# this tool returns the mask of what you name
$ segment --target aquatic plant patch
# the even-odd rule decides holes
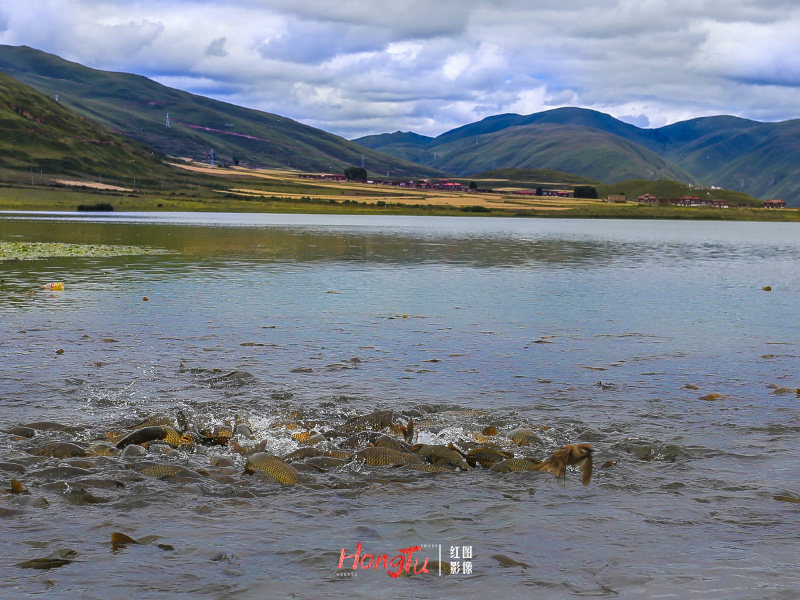
[[[0,261],[7,260],[32,260],[59,257],[102,257],[171,254],[168,250],[155,248],[121,245],[83,244],[77,244],[53,242],[0,242]]]

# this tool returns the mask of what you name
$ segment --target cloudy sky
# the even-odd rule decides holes
[[[29,45],[96,68],[139,73],[176,88],[283,115],[347,137],[399,130],[432,135],[504,111],[525,114],[562,106],[591,107],[643,127],[655,127],[696,116],[732,114],[760,120],[783,120],[800,116],[800,3],[795,0],[221,0],[28,0],[0,3],[0,44]]]

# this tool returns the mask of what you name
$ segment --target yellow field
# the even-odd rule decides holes
[[[268,198],[274,196],[293,199],[309,198],[321,201],[335,200],[341,203],[348,200],[368,204],[386,203],[419,206],[451,207],[458,208],[476,206],[500,210],[564,211],[600,203],[596,200],[591,200],[518,196],[511,193],[515,188],[510,189],[505,193],[445,192],[438,190],[425,190],[350,182],[339,182],[299,178],[297,172],[273,169],[248,169],[240,167],[226,169],[195,163],[172,163],[177,167],[194,172],[223,177],[251,177],[268,185],[274,183],[276,188],[260,189],[245,187],[236,187],[219,191],[251,198]],[[304,191],[290,191],[282,188],[288,183],[302,187]]]
[[[67,180],[63,179],[56,179],[55,182],[64,185],[74,187],[83,187],[101,190],[129,192],[133,190],[128,188],[111,185],[90,181]]]
[[[220,168],[176,158],[172,165],[187,173],[172,180],[142,181],[135,189],[56,176],[43,184],[35,186],[22,183],[0,186],[0,210],[73,210],[80,204],[107,202],[120,211],[141,210],[241,212],[306,212],[346,214],[391,214],[470,215],[489,213],[496,215],[593,218],[678,219],[800,221],[800,211],[796,209],[770,210],[754,207],[724,209],[642,205],[637,203],[612,204],[599,200],[547,197],[514,194],[519,188],[512,187],[496,188],[495,193],[453,192],[350,182],[341,182],[300,178],[299,172],[281,169]],[[489,187],[490,181],[477,180],[478,186]]]

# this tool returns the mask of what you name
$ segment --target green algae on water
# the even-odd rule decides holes
[[[77,244],[54,242],[0,242],[0,261],[9,260],[34,260],[58,257],[108,257],[170,254],[167,250],[155,248],[121,245],[89,244]]]

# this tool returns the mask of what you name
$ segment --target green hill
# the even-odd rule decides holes
[[[612,182],[635,178],[657,179],[662,178],[676,179],[694,182],[695,178],[656,154],[640,145],[613,134],[579,125],[562,125],[551,123],[536,123],[528,125],[518,126],[467,138],[447,136],[447,143],[436,143],[432,148],[436,153],[436,158],[428,163],[435,168],[457,174],[465,174],[498,168],[537,169],[551,169],[576,174],[599,181]]]
[[[684,196],[695,196],[715,200],[727,200],[731,205],[742,206],[763,206],[763,201],[758,200],[745,193],[726,189],[717,189],[713,190],[705,187],[700,188],[677,181],[667,180],[639,180],[635,179],[609,184],[605,184],[598,187],[598,193],[603,198],[610,194],[619,194],[626,195],[631,202],[643,194],[650,194],[660,198],[678,198]]]
[[[434,176],[442,174],[433,168],[422,166],[370,149],[334,135],[278,115],[257,111],[210,99],[167,87],[141,76],[95,70],[25,46],[17,47],[0,45],[0,69],[52,97],[58,94],[61,104],[121,134],[167,155],[188,157],[198,160],[208,160],[212,147],[218,162],[242,161],[252,166],[289,167],[303,170],[341,173],[346,166],[360,165],[363,157],[368,171],[395,176]],[[167,112],[172,126],[166,127]]]
[[[551,169],[524,169],[511,168],[507,169],[495,169],[471,175],[467,179],[491,183],[491,187],[509,187],[513,186],[531,188],[542,186],[564,185],[568,186],[577,185],[598,185],[597,181],[584,177]]]
[[[664,178],[716,186],[739,191],[761,198],[778,197],[795,206],[800,205],[800,119],[770,124],[729,116],[702,117],[655,129],[642,129],[596,111],[576,108],[564,108],[528,115],[505,114],[493,116],[455,129],[413,147],[414,157],[430,166],[461,174],[493,167],[517,167],[552,168],[610,182],[632,178],[649,179]],[[397,133],[370,137],[371,147],[391,153],[397,148],[412,152],[408,144],[397,138]]]
[[[496,115],[449,131],[435,138],[400,132],[365,137],[354,140],[378,150],[417,161],[440,170],[462,176],[481,171],[503,168],[524,169],[548,169],[571,173],[594,180],[611,182],[633,178],[668,178],[697,182],[697,178],[643,145],[649,138],[645,131],[599,112],[572,108],[565,108],[524,116],[513,114]]]
[[[715,185],[744,191],[759,198],[777,197],[785,199],[791,204],[800,205],[800,119],[776,123],[764,123],[731,117],[710,117],[676,124],[661,129],[663,154],[703,180]]]
[[[137,144],[67,109],[59,103],[7,75],[0,73],[0,166],[6,173],[35,171],[38,176],[40,172],[59,175],[86,176],[131,177],[145,175],[156,177],[169,171],[161,162],[160,158]]]
[[[391,134],[381,134],[359,138],[353,141],[366,147],[376,149],[400,158],[421,164],[426,163],[431,156],[428,146],[434,138],[424,136],[411,132],[402,132],[398,131]]]

